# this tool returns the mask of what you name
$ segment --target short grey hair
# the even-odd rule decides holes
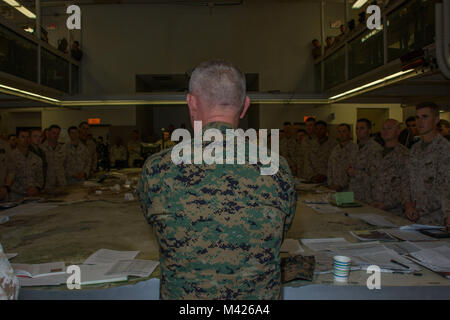
[[[246,86],[245,75],[235,66],[230,62],[223,60],[211,60],[202,63],[193,70],[189,83],[189,92],[202,98],[208,103],[223,106],[242,107],[245,99],[246,91]]]

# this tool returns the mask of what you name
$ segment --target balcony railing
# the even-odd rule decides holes
[[[434,0],[393,1],[382,10],[382,30],[370,30],[364,25],[360,25],[351,32],[347,34],[346,38],[340,41],[331,48],[323,56],[315,60],[315,83],[317,92],[321,92],[332,88],[349,80],[353,79],[388,63],[408,53],[426,46],[434,42],[435,33]],[[320,68],[324,69],[322,73]]]
[[[75,94],[79,93],[80,66],[78,62],[72,59],[67,55],[55,49],[45,42],[24,31],[19,29],[0,18],[0,71],[30,81],[58,90],[66,94]]]

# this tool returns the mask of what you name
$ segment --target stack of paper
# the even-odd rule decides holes
[[[359,231],[350,231],[350,235],[351,234],[357,239],[361,241],[396,241],[398,240],[394,238],[382,230],[363,230]]]
[[[52,205],[44,203],[27,203],[29,204],[24,204],[17,206],[13,208],[2,211],[2,215],[11,217],[21,215],[31,215],[38,214],[44,211],[52,209],[57,207],[57,205]]]
[[[409,258],[423,266],[433,271],[442,273],[446,273],[450,272],[450,248],[447,246],[443,246],[432,249],[425,249],[415,252],[409,254]]]
[[[385,231],[391,235],[401,240],[408,241],[436,241],[436,239],[423,234],[417,231],[411,230],[390,229],[386,229],[383,231]]]
[[[121,275],[141,277],[148,277],[155,269],[159,263],[158,261],[146,260],[121,260],[113,264],[110,268],[105,274],[108,275]]]
[[[410,224],[412,225],[408,225],[399,227],[400,230],[421,230],[425,229],[443,230],[446,228],[442,226],[427,225],[417,224]]]
[[[359,219],[360,219],[371,225],[381,227],[398,227],[392,223],[381,216],[376,214],[365,213],[363,214],[349,214],[348,216],[352,218]]]
[[[321,238],[317,239],[303,239],[301,240],[302,244],[315,251],[323,251],[330,250],[330,248],[334,245],[341,245],[350,244],[343,238]]]
[[[14,269],[14,273],[19,277],[24,277],[35,278],[59,274],[65,274],[66,269],[64,262],[53,262],[55,263],[33,264],[11,264],[12,268]]]
[[[94,253],[85,260],[83,264],[103,264],[114,263],[120,260],[127,260],[134,259],[140,251],[120,251],[105,249],[100,249]]]
[[[417,266],[406,259],[393,250],[387,248],[383,245],[377,242],[371,243],[362,243],[350,244],[343,246],[333,246],[331,251],[337,255],[342,255],[350,257],[352,260],[352,264],[358,264],[364,271],[369,266],[374,265],[379,266],[382,272],[394,272],[392,271],[408,273],[420,270]]]

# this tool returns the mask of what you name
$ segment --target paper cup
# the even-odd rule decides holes
[[[338,282],[347,282],[348,280],[349,273],[351,264],[351,260],[349,257],[343,256],[335,256],[333,257],[334,261],[334,273],[333,271],[334,276],[334,280]]]

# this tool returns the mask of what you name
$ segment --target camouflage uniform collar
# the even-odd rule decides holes
[[[203,127],[202,131],[204,132],[205,130],[213,128],[218,129],[222,132],[225,132],[227,128],[228,129],[234,129],[232,125],[230,123],[220,122],[211,122],[209,123]]]

